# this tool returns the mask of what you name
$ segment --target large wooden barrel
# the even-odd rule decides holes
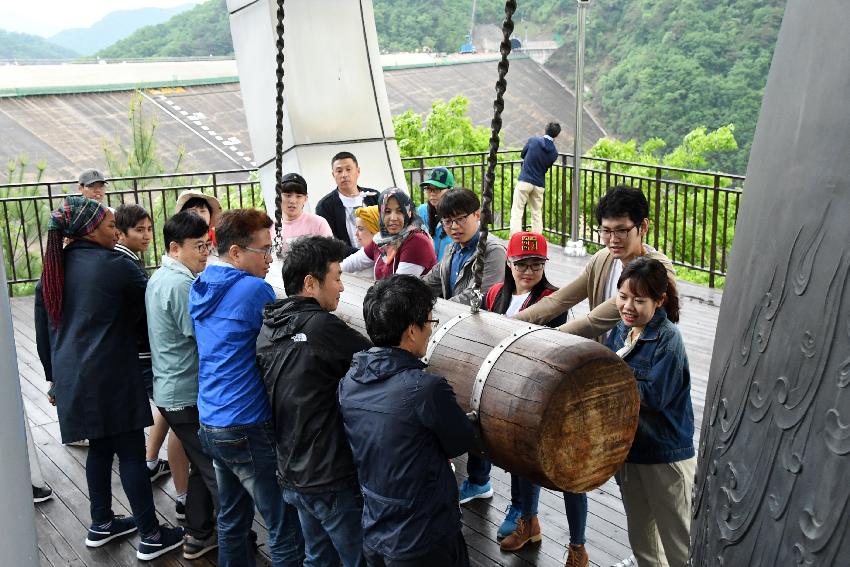
[[[428,359],[430,371],[447,377],[463,409],[478,411],[484,449],[488,457],[499,466],[549,488],[584,493],[605,483],[624,462],[637,428],[639,397],[635,381],[629,368],[616,354],[596,342],[482,311],[472,316],[468,306],[439,299],[433,316],[440,319],[440,328],[434,333]],[[365,333],[361,302],[372,282],[345,275],[345,290],[336,314],[353,327]],[[478,408],[472,401],[477,383],[480,392]],[[274,284],[275,270],[274,265],[268,279]]]

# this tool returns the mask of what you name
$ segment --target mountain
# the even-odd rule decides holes
[[[710,167],[736,174],[745,171],[768,71],[787,0],[595,0],[588,9],[585,83],[589,93],[587,100],[609,132],[622,139],[634,138],[640,143],[658,137],[674,148],[692,130],[702,126],[713,129],[733,123],[739,151],[709,156]],[[391,52],[428,48],[440,52],[456,52],[469,30],[471,3],[467,0],[374,0],[376,26],[382,51]],[[143,28],[99,54],[109,57],[131,57],[232,55],[226,0],[208,1],[157,26]],[[563,0],[521,1],[514,19],[516,37],[556,37],[564,44],[547,62],[546,67],[568,85],[574,84],[576,3]],[[477,0],[476,24],[501,24],[504,14],[504,0]]]
[[[590,92],[590,103],[608,129],[622,138],[635,138],[640,142],[656,137],[665,140],[670,148],[678,145],[685,134],[700,126],[712,129],[733,123],[739,151],[710,157],[710,167],[733,173],[745,172],[768,72],[785,7],[786,0],[664,0],[646,1],[596,0],[587,11],[585,82]],[[575,64],[575,4],[573,2],[564,44],[545,65],[569,85],[574,84]]]
[[[0,30],[0,59],[5,59],[21,61],[36,59],[72,59],[78,57],[78,53],[55,44],[41,37],[33,35]]]
[[[130,10],[121,10],[112,12],[88,28],[74,28],[64,30],[49,38],[53,43],[75,51],[83,55],[92,55],[98,51],[130,35],[140,28],[165,22],[173,16],[191,9],[196,5],[192,3],[188,3],[172,8],[145,8]]]
[[[174,16],[165,23],[141,28],[123,39],[99,51],[96,55],[106,58],[188,57],[192,56],[197,57],[233,55],[233,49],[229,26],[228,13],[225,0],[209,0]]]

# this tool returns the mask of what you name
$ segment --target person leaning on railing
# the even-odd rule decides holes
[[[594,213],[599,224],[597,231],[605,247],[595,254],[578,277],[552,294],[517,314],[516,319],[541,325],[564,313],[587,298],[591,311],[585,316],[574,319],[559,327],[559,330],[584,337],[599,340],[618,323],[620,319],[615,300],[617,281],[625,265],[638,256],[646,256],[660,261],[666,268],[671,278],[675,279],[675,271],[671,262],[665,255],[642,241],[649,228],[649,208],[646,198],[640,190],[624,185],[618,185],[609,190],[600,200]]]

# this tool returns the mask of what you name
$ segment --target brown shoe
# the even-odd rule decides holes
[[[500,545],[501,551],[515,551],[520,549],[528,543],[532,542],[536,543],[542,540],[540,525],[536,515],[528,519],[520,517],[517,521],[517,526],[515,530],[501,541]]]
[[[565,567],[588,567],[589,563],[589,559],[584,544],[576,545],[570,544],[568,548],[568,554]]]

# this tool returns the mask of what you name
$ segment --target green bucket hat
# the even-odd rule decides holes
[[[454,187],[454,177],[451,171],[444,167],[436,167],[430,171],[428,179],[420,183],[420,188],[424,189],[428,184],[440,188],[449,189]]]

